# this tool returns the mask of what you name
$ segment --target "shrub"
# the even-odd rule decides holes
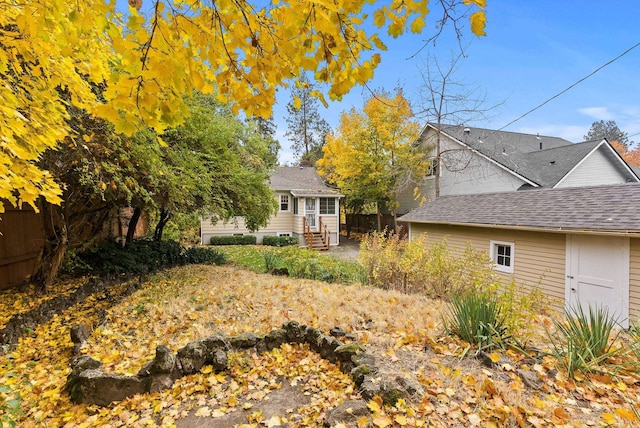
[[[609,316],[608,309],[600,306],[595,308],[590,305],[586,314],[581,306],[566,309],[564,319],[560,321],[553,321],[556,328],[555,334],[547,333],[552,346],[551,354],[567,372],[572,379],[577,371],[588,372],[601,365],[618,353],[619,349],[612,347],[612,334],[617,322]]]
[[[287,236],[264,236],[262,241],[263,245],[268,246],[283,247],[287,246],[298,245],[299,241],[297,237]]]
[[[123,247],[120,243],[113,240],[106,240],[93,249],[80,253],[72,254],[72,259],[66,263],[67,273],[80,274],[94,274],[103,275],[128,273],[137,274],[156,271],[164,268],[193,263],[200,263],[221,264],[225,262],[225,257],[223,253],[213,248],[204,248],[200,247],[185,249],[176,241],[154,241],[143,239],[132,242]]]
[[[226,258],[225,254],[217,250],[212,248],[196,247],[192,247],[186,249],[183,256],[186,264],[210,264],[221,265],[226,262]]]
[[[503,311],[495,296],[488,292],[480,293],[468,292],[460,295],[453,295],[443,315],[443,323],[447,332],[455,335],[467,342],[478,346],[479,350],[503,348],[508,338]]]
[[[386,289],[393,289],[405,292],[417,292],[426,294],[432,297],[444,298],[465,293],[470,290],[482,288],[496,281],[493,265],[487,255],[468,246],[462,255],[456,256],[450,253],[445,239],[439,243],[428,244],[426,236],[409,241],[394,234],[372,233],[363,239],[359,258],[368,284]]]
[[[326,282],[340,282],[345,284],[349,284],[359,282],[360,276],[360,267],[356,264],[343,261],[331,256],[323,254],[310,250],[297,247],[286,247],[263,252],[266,272],[285,272],[292,277],[320,280]]]
[[[210,244],[213,245],[255,245],[257,241],[256,237],[253,235],[233,235],[231,236],[212,236],[210,239]]]
[[[505,326],[508,330],[512,339],[518,342],[523,349],[536,331],[535,324],[531,321],[544,310],[546,301],[540,287],[540,283],[528,289],[524,289],[518,285],[515,281],[512,281],[507,285],[496,282],[486,288],[487,291],[493,293],[501,307],[503,312]]]

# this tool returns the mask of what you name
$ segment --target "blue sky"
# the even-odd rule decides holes
[[[500,129],[516,118],[578,81],[640,41],[638,22],[640,18],[640,2],[633,0],[592,1],[588,0],[487,0],[487,37],[478,38],[465,32],[466,56],[453,79],[484,96],[486,108],[501,103],[499,107],[488,112],[489,119],[467,123],[472,126]],[[631,141],[640,141],[640,87],[638,80],[640,68],[640,46],[548,104],[509,126],[504,130],[562,137],[578,143],[596,120],[615,120],[622,131],[628,132]],[[410,59],[424,43],[426,37],[433,28],[434,17],[430,15],[429,26],[425,35],[410,35],[387,41],[389,50],[382,54],[382,61],[369,87],[391,90],[399,84],[409,99],[415,102],[418,88],[423,84],[419,69],[425,62],[427,53],[440,59],[442,64],[448,64],[452,50],[458,49],[456,39],[446,34],[433,46]],[[334,129],[338,126],[340,113],[353,107],[360,108],[368,92],[356,87],[342,102],[332,102],[327,110],[320,105],[320,113]],[[290,142],[284,137],[286,109],[289,94],[282,90],[273,117],[278,127],[278,138],[282,145],[281,162],[293,162],[293,156],[289,148]]]

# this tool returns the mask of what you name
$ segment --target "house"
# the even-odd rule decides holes
[[[493,261],[496,270],[504,281],[515,280],[517,284],[525,287],[540,283],[544,292],[552,301],[565,306],[597,304],[606,306],[624,327],[636,322],[640,316],[640,208],[640,184],[630,183],[602,186],[547,188],[510,192],[443,196],[403,216],[400,220],[406,222],[410,239],[425,233],[432,242],[438,242],[445,237],[452,252],[462,251],[469,242],[477,250],[488,252]]]
[[[617,184],[640,181],[638,176],[605,139],[575,143],[561,138],[459,126],[441,125],[439,133],[436,125],[427,123],[417,143],[430,145],[434,163],[425,181],[418,184],[422,198],[416,199],[413,187],[409,188],[398,197],[400,205],[398,213],[402,214],[436,198],[436,181],[439,181],[439,195],[450,195],[515,191],[531,188],[557,188]],[[437,156],[436,145],[439,136],[440,144],[440,156]]]
[[[270,220],[267,226],[255,232],[251,232],[246,228],[242,217],[235,218],[230,221],[213,224],[210,220],[201,220],[201,244],[208,244],[212,236],[244,235],[248,234],[257,236],[257,242],[262,243],[263,236],[292,236],[297,237],[302,245],[314,248],[327,249],[331,246],[339,245],[339,202],[342,195],[335,190],[327,186],[313,167],[278,167],[270,177],[270,186],[275,193],[278,205],[278,210]]]

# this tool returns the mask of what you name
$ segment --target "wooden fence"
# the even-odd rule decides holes
[[[27,278],[35,272],[36,266],[44,241],[44,232],[41,217],[30,208],[26,206],[22,209],[15,208],[5,202],[5,212],[0,217],[0,289],[5,289],[24,282]]]

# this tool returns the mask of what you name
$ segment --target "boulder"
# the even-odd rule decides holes
[[[75,403],[95,404],[101,406],[106,406],[115,401],[120,401],[130,396],[143,393],[147,391],[147,380],[141,378],[137,376],[128,376],[104,373],[101,369],[90,369],[85,370],[76,377],[68,380],[69,389],[71,400]]]
[[[208,350],[206,344],[202,341],[198,340],[187,344],[186,346],[178,350],[177,355],[178,360],[179,360],[183,375],[193,374],[200,371],[200,370],[205,363],[207,359]]]

